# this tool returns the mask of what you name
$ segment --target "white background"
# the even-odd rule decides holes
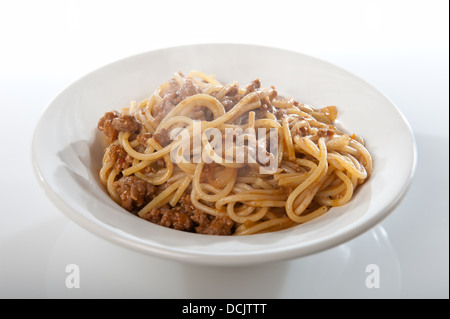
[[[0,298],[69,298],[92,297],[197,298],[449,298],[449,293],[449,160],[449,90],[449,5],[447,0],[417,1],[248,1],[70,1],[0,1],[0,101],[1,111],[0,256]],[[230,268],[186,265],[142,255],[116,246],[85,231],[61,214],[50,202],[40,188],[31,169],[30,146],[34,127],[46,106],[59,91],[89,71],[127,56],[163,47],[207,42],[225,42],[259,44],[288,49],[315,56],[345,68],[373,84],[394,102],[412,126],[418,146],[418,163],[415,180],[403,203],[381,224],[365,234],[341,246],[309,257],[254,267]],[[366,268],[370,263],[380,266],[380,289],[368,289],[365,284]],[[80,289],[68,289],[65,284],[67,264],[77,264],[80,268]],[[379,123],[379,130],[391,129]]]

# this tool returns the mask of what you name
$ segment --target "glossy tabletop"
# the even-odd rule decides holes
[[[355,1],[344,1],[345,6],[357,10],[352,13],[326,0],[314,4],[279,1],[275,7],[262,9],[261,15],[272,22],[270,28],[260,23],[261,19],[248,14],[258,2],[243,4],[236,16],[237,23],[224,27],[232,12],[230,8],[216,7],[224,11],[212,22],[216,26],[213,31],[194,19],[187,29],[165,22],[168,18],[182,20],[186,16],[210,18],[212,10],[199,3],[196,10],[182,2],[173,2],[181,9],[169,17],[167,4],[149,5],[144,2],[131,2],[124,6],[109,2],[28,2],[0,5],[0,32],[6,44],[0,54],[1,156],[0,161],[3,172],[0,187],[0,298],[449,298],[449,194],[448,4],[436,1],[414,3],[381,1],[370,5]],[[413,130],[417,145],[418,159],[415,178],[407,195],[397,209],[378,225],[362,235],[337,247],[309,256],[291,260],[243,267],[197,266],[148,256],[110,243],[88,232],[64,216],[50,201],[36,180],[31,164],[31,141],[34,128],[46,106],[59,91],[91,70],[126,56],[168,46],[201,42],[235,42],[269,45],[309,54],[343,67],[369,82],[390,98],[405,116]],[[72,288],[74,269],[79,273],[79,288]],[[419,15],[424,23],[417,27],[415,22]],[[317,27],[311,27],[318,20],[326,21]],[[164,31],[154,31],[159,25],[165,25]],[[379,122],[379,130],[390,130]],[[144,17],[155,20],[143,24]],[[403,9],[408,6],[410,10],[403,16]],[[162,14],[149,14],[156,10]]]

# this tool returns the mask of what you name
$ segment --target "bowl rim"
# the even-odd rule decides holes
[[[271,46],[239,43],[199,43],[168,47],[142,52],[108,63],[89,72],[64,87],[46,106],[36,123],[31,142],[31,163],[33,172],[40,185],[51,202],[65,215],[71,220],[91,233],[118,245],[142,253],[172,260],[196,264],[230,266],[249,265],[284,260],[311,255],[335,247],[352,239],[373,228],[393,212],[405,197],[413,182],[417,165],[417,146],[413,131],[408,121],[393,101],[374,86],[355,74],[339,66],[316,57],[299,52]],[[215,254],[198,251],[182,251],[178,249],[170,249],[147,245],[137,239],[132,233],[130,237],[120,236],[115,228],[100,221],[96,222],[80,214],[60,197],[45,180],[36,157],[36,135],[46,115],[55,107],[55,102],[71,87],[83,81],[92,75],[115,64],[122,63],[159,51],[174,50],[192,47],[203,47],[205,46],[236,46],[275,50],[281,52],[300,55],[329,66],[345,73],[374,90],[378,94],[387,100],[398,114],[405,125],[411,138],[413,156],[409,175],[401,190],[392,201],[375,215],[354,227],[350,227],[346,232],[336,232],[326,238],[314,241],[305,246],[282,248],[269,251],[260,251],[253,253],[245,253],[245,258],[238,252],[232,254],[226,253],[219,253]],[[200,236],[210,237],[210,235],[194,234]]]

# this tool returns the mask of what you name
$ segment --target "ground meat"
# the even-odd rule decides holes
[[[117,111],[114,111],[110,112],[106,112],[103,117],[101,117],[99,121],[97,126],[100,131],[102,131],[111,124],[112,120],[120,116],[120,112],[119,114]]]
[[[195,106],[188,116],[193,119],[196,120],[211,121],[213,118],[213,113],[208,109],[204,107],[200,106]]]
[[[299,135],[301,135],[303,137],[307,135],[308,135],[309,131],[309,128],[307,126],[303,126],[297,129]]]
[[[122,207],[129,211],[134,211],[140,208],[150,201],[155,197],[156,193],[156,187],[149,183],[141,179],[134,176],[126,176],[121,178],[113,184],[115,189],[117,193],[121,199],[122,203],[121,202]]]
[[[239,87],[237,83],[235,83],[226,94],[227,97],[233,97],[237,95],[238,95],[239,91]]]
[[[150,133],[142,133],[140,134],[132,134],[134,135],[130,136],[130,140],[135,140],[139,143],[138,144],[135,148],[135,150],[141,153],[145,153],[146,150],[149,145],[148,146],[148,141],[152,136],[152,134]]]
[[[226,112],[227,112],[233,108],[235,104],[232,100],[228,99],[223,99],[225,100],[221,101],[222,105],[223,105]]]
[[[225,111],[227,112],[233,108],[243,97],[243,96],[239,94],[239,86],[236,84],[228,91],[224,98],[220,101],[224,107]]]
[[[120,113],[116,111],[112,111],[114,112],[106,112],[103,117],[101,117],[98,123],[97,128],[104,133],[109,143],[112,143],[118,136],[118,132],[112,125],[112,121],[120,116]]]
[[[131,132],[131,133],[139,131],[139,130],[141,126],[139,122],[132,116],[127,114],[124,114],[119,117],[113,119],[111,123],[111,126],[115,129],[120,132]]]
[[[175,105],[179,103],[180,99],[178,98],[177,97],[176,93],[170,93],[165,95],[165,96],[160,103],[155,106],[153,110],[155,121],[159,124],[165,116],[175,107]]]
[[[197,225],[194,230],[198,233],[214,235],[231,235],[234,226],[234,222],[227,216],[220,216],[216,217],[203,212],[196,209],[192,204],[190,199],[190,195],[186,194],[181,197],[180,203],[180,207]]]
[[[276,90],[274,86],[271,86],[271,90],[269,92],[269,98],[271,101],[275,99],[278,95],[278,91]]]
[[[178,210],[173,209],[167,205],[160,208],[156,207],[151,210],[143,218],[153,223],[166,227],[184,231],[192,231],[194,224],[190,218],[184,213]]]
[[[167,129],[163,128],[157,133],[153,136],[154,140],[159,144],[164,147],[168,145],[169,144],[171,140],[170,137],[169,132]]]
[[[272,106],[272,105],[270,102],[268,97],[267,97],[261,102],[261,106],[255,110],[253,110],[255,113],[255,117],[256,119],[265,118],[266,116],[266,112],[274,113],[275,115],[276,109],[276,108]]]
[[[255,113],[256,118],[261,118],[265,117],[265,113],[267,112],[272,113],[276,115],[277,119],[281,119],[284,115],[286,113],[280,113],[281,110],[272,105],[272,101],[278,96],[278,93],[273,86],[269,89],[269,91],[262,92],[260,93],[261,105],[257,110],[255,110],[256,115]]]
[[[266,112],[272,113],[276,115],[278,110],[272,105],[272,101],[278,96],[278,93],[273,86],[269,89],[258,90],[261,86],[261,82],[257,79],[253,81],[247,86],[246,90],[246,94],[256,91],[261,102],[261,106],[254,110],[256,119],[265,118],[266,116]],[[244,113],[244,118],[246,115]]]
[[[166,167],[164,159],[161,159],[161,158],[157,160],[153,163],[156,169],[158,170]]]
[[[209,223],[211,219],[209,219],[214,217],[197,209],[193,206],[189,194],[184,194],[180,199],[180,208],[190,216],[190,218],[198,224],[203,225],[201,224]]]
[[[155,106],[152,112],[156,122],[160,123],[165,116],[182,100],[193,95],[201,93],[201,91],[192,79],[186,79],[184,84],[180,87],[178,83],[174,78],[169,81],[169,86],[167,90],[163,92],[161,102]]]
[[[225,111],[227,112],[233,108],[243,97],[241,94],[231,95],[227,94],[223,100],[221,102],[224,107]]]
[[[221,103],[222,103],[224,107],[227,112],[233,108],[242,98],[236,91],[230,90]],[[258,119],[264,117],[267,109],[267,105],[265,103],[265,98],[272,95],[265,92],[258,91],[258,95],[261,100],[261,107],[251,111],[255,112],[255,117]],[[256,79],[250,83],[246,88],[245,95],[254,92],[260,88],[261,84],[259,79]],[[243,114],[237,119],[235,123],[239,125],[248,122],[249,111]],[[232,95],[234,92],[236,95]]]
[[[152,136],[152,134],[150,133],[141,133],[143,134],[138,134],[136,137],[136,139],[138,142],[140,146],[146,147],[148,146],[147,142]]]
[[[234,226],[234,222],[227,216],[216,216],[210,223],[201,225],[196,227],[196,232],[199,233],[211,235],[231,235],[233,226]]]
[[[117,172],[121,172],[123,170],[128,168],[132,165],[133,161],[133,159],[123,148],[120,144],[111,144],[106,150],[107,153],[111,160],[114,164],[114,168],[115,168]]]
[[[256,79],[250,83],[246,88],[246,94],[250,93],[255,91],[261,87],[261,84],[259,79]]]
[[[333,136],[334,134],[335,133],[331,130],[323,128],[320,128],[317,133],[319,137],[325,137],[329,138]]]
[[[109,143],[111,143],[118,138],[118,132],[136,132],[140,129],[140,125],[133,116],[125,114],[123,115],[116,111],[111,112],[107,112],[99,121],[97,126],[100,131],[103,131]]]
[[[189,194],[184,194],[179,203],[173,208],[168,205],[164,205],[163,207],[156,207],[149,211],[143,218],[149,221],[159,225],[179,230],[194,232],[213,235],[231,235],[233,231],[234,223],[228,216],[220,216],[216,217],[203,212],[197,209],[193,206]]]
[[[176,92],[177,94],[182,100],[193,95],[201,93],[200,89],[198,87],[194,82],[192,79],[186,79],[185,82],[181,88]]]
[[[280,120],[284,118],[287,114],[287,110],[283,108],[279,108],[281,109],[276,109],[276,112],[275,110],[274,114],[278,120]]]

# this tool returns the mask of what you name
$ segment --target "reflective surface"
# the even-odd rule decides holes
[[[3,48],[0,52],[0,99],[2,107],[1,148],[2,182],[0,186],[0,298],[91,297],[208,297],[212,298],[269,297],[281,298],[340,297],[449,298],[449,171],[448,148],[449,143],[448,56],[448,1],[417,2],[403,1],[344,1],[356,10],[346,10],[340,1],[290,1],[277,6],[270,2],[255,16],[253,1],[239,1],[240,10],[210,1],[194,8],[190,2],[179,2],[183,10],[173,10],[175,0],[161,3],[157,14],[149,15],[155,9],[154,5],[114,5],[109,1],[28,2],[24,11],[24,1],[0,2]],[[76,79],[97,66],[135,53],[172,45],[195,43],[206,41],[270,44],[310,54],[344,67],[370,82],[393,100],[411,124],[418,145],[418,164],[415,179],[402,204],[377,227],[342,246],[314,255],[290,261],[249,267],[223,268],[192,266],[150,257],[121,248],[90,234],[64,217],[44,195],[31,170],[30,149],[32,133],[39,117],[47,104],[59,91]],[[204,19],[192,20],[193,29],[166,22],[178,18],[184,21],[192,9],[205,16],[219,7],[227,13],[215,16],[215,28],[204,29]],[[67,288],[66,281],[71,274],[65,268],[72,263],[79,266],[80,288]],[[374,272],[366,272],[367,264],[379,266],[379,288],[367,288],[366,281]],[[229,24],[231,15],[239,23]],[[380,123],[375,129],[388,129]],[[298,23],[299,11],[303,20]],[[161,25],[167,26],[161,33]]]
[[[377,227],[357,238],[333,249],[314,255],[289,261],[250,267],[219,268],[187,265],[146,256],[114,245],[89,233],[64,217],[43,194],[32,173],[28,149],[17,146],[31,144],[32,125],[24,128],[24,133],[13,140],[4,140],[9,148],[15,149],[20,155],[12,162],[5,157],[0,158],[4,167],[15,168],[4,170],[4,177],[11,183],[1,185],[2,203],[0,218],[0,298],[27,297],[141,297],[152,298],[197,297],[222,297],[325,298],[353,297],[374,298],[392,297],[409,298],[448,298],[449,268],[448,158],[443,155],[449,142],[444,126],[436,125],[431,133],[428,123],[440,123],[447,120],[434,117],[433,112],[422,112],[415,99],[400,90],[396,99],[408,98],[400,106],[413,124],[418,150],[418,166],[413,184],[401,205]],[[58,87],[58,83],[51,79],[41,82],[36,81],[24,82],[9,82],[0,93],[3,99],[10,102],[12,115],[17,113],[21,105],[32,102],[27,97],[15,98],[14,92],[20,92],[22,85],[34,88],[41,95],[33,95],[43,103],[52,97],[47,87]],[[80,272],[80,289],[69,289],[66,285],[67,276],[66,267],[71,264],[78,264]],[[371,272],[366,272],[366,267],[372,264],[379,266],[379,288],[367,288],[366,281]],[[27,123],[35,123],[42,109],[32,109],[21,117]],[[13,131],[14,122],[6,122],[2,129]],[[443,103],[435,98],[429,106],[437,108]],[[22,194],[27,194],[27,200],[23,200]],[[22,174],[15,174],[19,168]]]
[[[25,294],[31,297],[43,295],[53,298],[64,297],[81,297],[178,298],[332,298],[338,296],[345,298],[356,298],[399,297],[401,292],[401,266],[388,235],[383,227],[378,226],[357,239],[335,248],[315,255],[290,261],[275,262],[258,266],[234,267],[199,266],[174,262],[147,256],[117,247],[90,234],[67,220],[55,220],[47,223],[30,235],[41,236],[43,231],[48,234],[50,245],[43,245],[43,238],[39,247],[34,247],[33,254],[20,257],[14,252],[2,256],[8,260],[24,264],[21,275],[16,277],[5,278],[3,283],[10,287],[8,296],[19,296]],[[80,268],[80,289],[67,289],[66,280],[69,274],[66,270],[67,265],[75,264]],[[367,272],[366,266],[376,264],[379,269],[379,288],[368,288],[366,282],[373,272]],[[34,245],[23,238],[15,238],[16,247],[24,252]],[[47,261],[29,268],[24,265],[38,258]],[[19,274],[18,269],[9,268],[4,271]],[[32,282],[31,278],[39,278],[40,284]]]
[[[419,126],[416,135],[419,156],[415,179],[402,204],[380,225],[361,236],[333,249],[314,255],[298,259],[259,266],[226,268],[188,265],[143,255],[112,244],[89,233],[64,217],[46,198],[35,180],[26,154],[13,164],[22,167],[23,174],[18,176],[11,169],[4,172],[10,182],[8,192],[2,188],[2,194],[7,194],[0,216],[0,297],[137,297],[156,298],[213,297],[322,298],[356,297],[371,298],[396,297],[405,298],[448,298],[449,241],[448,194],[448,158],[440,155],[442,148],[448,147],[448,138],[441,134],[431,135],[424,133],[423,127]],[[67,274],[66,267],[71,264],[78,264],[80,272],[80,289],[68,289],[66,285]],[[373,272],[366,272],[367,266],[373,264],[379,266],[379,288],[367,288],[366,280]],[[23,118],[31,122],[40,113],[36,110]],[[16,141],[24,143],[31,142],[24,137],[19,137]],[[24,192],[29,195],[25,202],[19,198]]]
[[[33,138],[32,149],[33,166],[40,182],[54,204],[67,216],[84,228],[101,237],[128,248],[154,256],[205,265],[231,266],[257,264],[310,255],[341,244],[361,234],[376,225],[397,207],[409,188],[416,165],[416,148],[413,134],[407,120],[390,100],[367,82],[335,65],[300,53],[264,46],[236,44],[204,44],[174,47],[151,51],[123,59],[87,74],[61,92],[49,105],[37,124]],[[300,97],[299,101],[319,106],[336,105],[346,132],[356,132],[366,140],[366,146],[372,157],[374,167],[369,178],[359,187],[350,201],[307,223],[281,231],[250,236],[212,237],[176,231],[158,226],[126,213],[107,195],[98,177],[103,147],[99,147],[101,137],[95,129],[99,118],[114,105],[118,108],[129,103],[130,96],[140,101],[149,94],[149,87],[155,87],[174,71],[195,69],[208,70],[225,83],[235,80],[245,84],[256,76],[266,83],[276,83],[277,87],[286,87],[290,96]],[[373,123],[384,123],[390,130],[377,130]],[[56,134],[57,138],[52,143],[48,143]]]
[[[121,248],[94,236],[55,212],[54,218],[2,241],[0,247],[4,261],[0,270],[1,285],[9,289],[1,291],[2,296],[55,297],[69,297],[192,298],[389,298],[410,297],[443,297],[448,291],[448,221],[448,215],[439,214],[439,203],[428,205],[429,211],[435,211],[438,218],[425,222],[420,220],[422,204],[419,194],[424,195],[422,186],[430,179],[438,178],[437,174],[425,170],[426,165],[421,165],[416,180],[405,200],[391,217],[365,234],[338,247],[310,256],[289,261],[271,263],[259,266],[237,267],[215,267],[184,264],[151,257]],[[79,265],[80,272],[80,289],[67,289],[66,282],[68,275],[65,268],[71,264]],[[378,269],[378,286],[369,289],[372,277],[377,274],[368,265],[376,265]],[[418,146],[434,147],[434,144],[424,143],[418,138]]]

